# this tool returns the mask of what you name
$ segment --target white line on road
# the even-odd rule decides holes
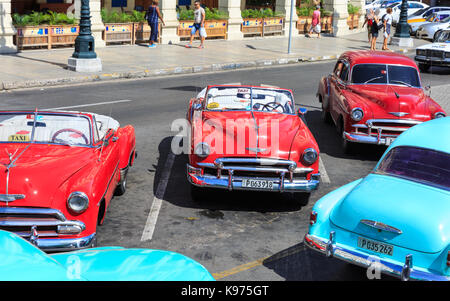
[[[129,102],[134,101],[132,100],[117,100],[115,101],[103,102],[87,104],[70,106],[53,108],[46,109],[49,110],[59,110],[66,109],[79,108],[84,107],[95,106],[120,103]]]
[[[170,152],[167,159],[158,185],[148,217],[141,237],[141,241],[146,241],[152,239],[159,213],[162,203],[162,199],[164,195],[168,182],[171,170],[174,162],[175,156],[172,152]]]
[[[328,175],[322,160],[319,156],[319,166],[320,176],[322,180],[323,183],[331,183]]]

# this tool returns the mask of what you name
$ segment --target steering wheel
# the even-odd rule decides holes
[[[67,132],[72,132],[79,135],[80,137],[84,139],[85,143],[85,144],[89,144],[89,140],[88,139],[81,131],[69,128],[67,128],[59,130],[53,134],[51,141],[54,143],[57,140],[64,140],[55,138],[62,133]]]
[[[274,102],[269,102],[263,106],[262,111],[274,112],[274,111],[278,112],[283,113],[285,112],[284,108],[280,103]],[[278,108],[281,108],[281,110],[278,110]]]

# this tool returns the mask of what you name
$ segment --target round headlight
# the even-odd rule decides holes
[[[306,148],[302,155],[302,160],[305,165],[312,165],[317,160],[318,156],[318,154],[316,150],[312,148],[308,148],[307,150]]]
[[[210,153],[210,146],[205,142],[201,142],[197,144],[194,150],[194,153],[198,156],[203,158],[208,156]]]
[[[83,212],[87,209],[89,204],[89,200],[86,194],[82,192],[75,192],[71,193],[67,201],[67,205],[70,210],[78,214]]]
[[[363,116],[364,118],[364,113],[362,109],[360,108],[354,108],[351,112],[351,117],[354,121],[358,121],[362,120]]]
[[[434,117],[435,119],[438,118],[446,117],[445,113],[441,112],[436,112],[438,113],[435,113]]]

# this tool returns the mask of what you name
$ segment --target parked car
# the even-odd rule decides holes
[[[427,72],[432,65],[437,66],[443,66],[450,67],[450,29],[441,32],[437,38],[436,42],[418,47],[416,50],[416,54],[415,59],[418,63],[419,68],[423,72]]]
[[[27,239],[33,226],[39,237],[37,246],[46,251],[62,251],[95,246],[97,225],[103,223],[108,206],[114,194],[122,195],[125,191],[128,168],[133,165],[136,152],[135,133],[132,125],[121,127],[117,121],[110,117],[97,114],[62,111],[36,111],[0,111],[0,159],[1,165],[0,182],[3,186],[0,196],[0,229],[11,231]]]
[[[187,178],[191,184],[194,197],[200,188],[209,187],[227,189],[276,191],[281,192],[310,192],[319,186],[319,149],[316,141],[306,124],[302,109],[296,112],[294,98],[291,90],[274,87],[235,85],[213,85],[207,87],[188,103],[187,118],[191,124],[191,151],[187,168]]]
[[[0,264],[0,281],[214,281],[212,275],[199,263],[183,255],[169,251],[146,249],[128,249],[120,247],[104,247],[60,253],[47,254],[31,243],[13,233],[0,230],[0,253],[2,257]]]
[[[364,10],[368,10],[373,9],[375,12],[375,10],[383,7],[384,8],[394,3],[400,2],[402,1],[396,0],[376,0],[368,4],[366,4],[363,8]]]
[[[437,34],[438,34],[443,30],[450,28],[450,16],[446,18],[441,20],[442,21],[428,23],[421,25],[416,32],[416,37],[422,39],[436,40]]]
[[[385,7],[380,7],[380,11],[378,16],[381,18],[385,14],[388,7],[392,8],[392,19],[393,17],[392,23],[394,24],[398,23],[400,15],[402,2],[400,0],[399,2],[395,2]],[[407,10],[408,16],[409,16],[422,9],[429,7],[427,4],[416,1],[408,1],[408,12]]]
[[[412,27],[411,30],[411,34],[415,34],[415,32],[420,25],[414,24],[415,23],[419,23],[427,21],[427,20],[433,13],[437,13],[442,11],[446,11],[450,10],[450,6],[430,6],[430,7],[420,10],[409,16],[408,17],[408,24]]]
[[[304,243],[315,251],[364,267],[378,268],[380,272],[400,277],[404,280],[414,279],[421,280],[450,280],[450,225],[447,220],[450,213],[450,117],[434,120],[415,126],[399,136],[386,151],[372,172],[364,178],[345,185],[322,197],[314,206],[311,213],[309,230],[304,239]]]
[[[449,17],[450,15],[450,10],[446,10],[448,11],[442,11],[431,14],[426,20],[420,22],[416,22],[409,24],[410,28],[410,33],[417,36],[417,30],[421,27],[428,24],[439,24],[439,22]]]
[[[342,143],[345,153],[353,152],[355,143],[363,143],[385,145],[389,146],[399,134],[415,125],[434,118],[445,116],[444,110],[423,91],[417,66],[413,60],[403,55],[378,51],[347,51],[341,55],[336,64],[332,73],[322,78],[319,83],[317,95],[319,101],[322,105],[322,118],[324,122],[334,124],[342,138]]]

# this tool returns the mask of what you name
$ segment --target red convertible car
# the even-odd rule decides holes
[[[31,240],[41,249],[47,251],[64,251],[94,246],[96,242],[96,226],[103,222],[106,210],[115,192],[119,195],[125,193],[127,173],[135,158],[135,137],[134,128],[130,125],[121,128],[117,121],[109,117],[97,114],[74,112],[52,111],[39,111],[0,111],[0,229],[12,232]]]
[[[310,192],[318,187],[320,177],[318,165],[319,149],[313,136],[305,123],[302,109],[296,112],[292,91],[276,87],[231,85],[215,85],[207,87],[189,102],[187,117],[191,125],[189,164],[187,166],[187,177],[195,196],[195,192],[198,188],[207,187],[228,189],[259,190],[285,192]]]
[[[322,119],[326,122],[335,124],[342,139],[345,152],[351,152],[355,143],[362,143],[390,145],[397,136],[411,127],[425,121],[446,116],[444,110],[424,92],[421,83],[418,68],[413,60],[403,55],[393,53],[374,51],[348,51],[341,55],[332,73],[320,80],[317,95],[322,105]]]

